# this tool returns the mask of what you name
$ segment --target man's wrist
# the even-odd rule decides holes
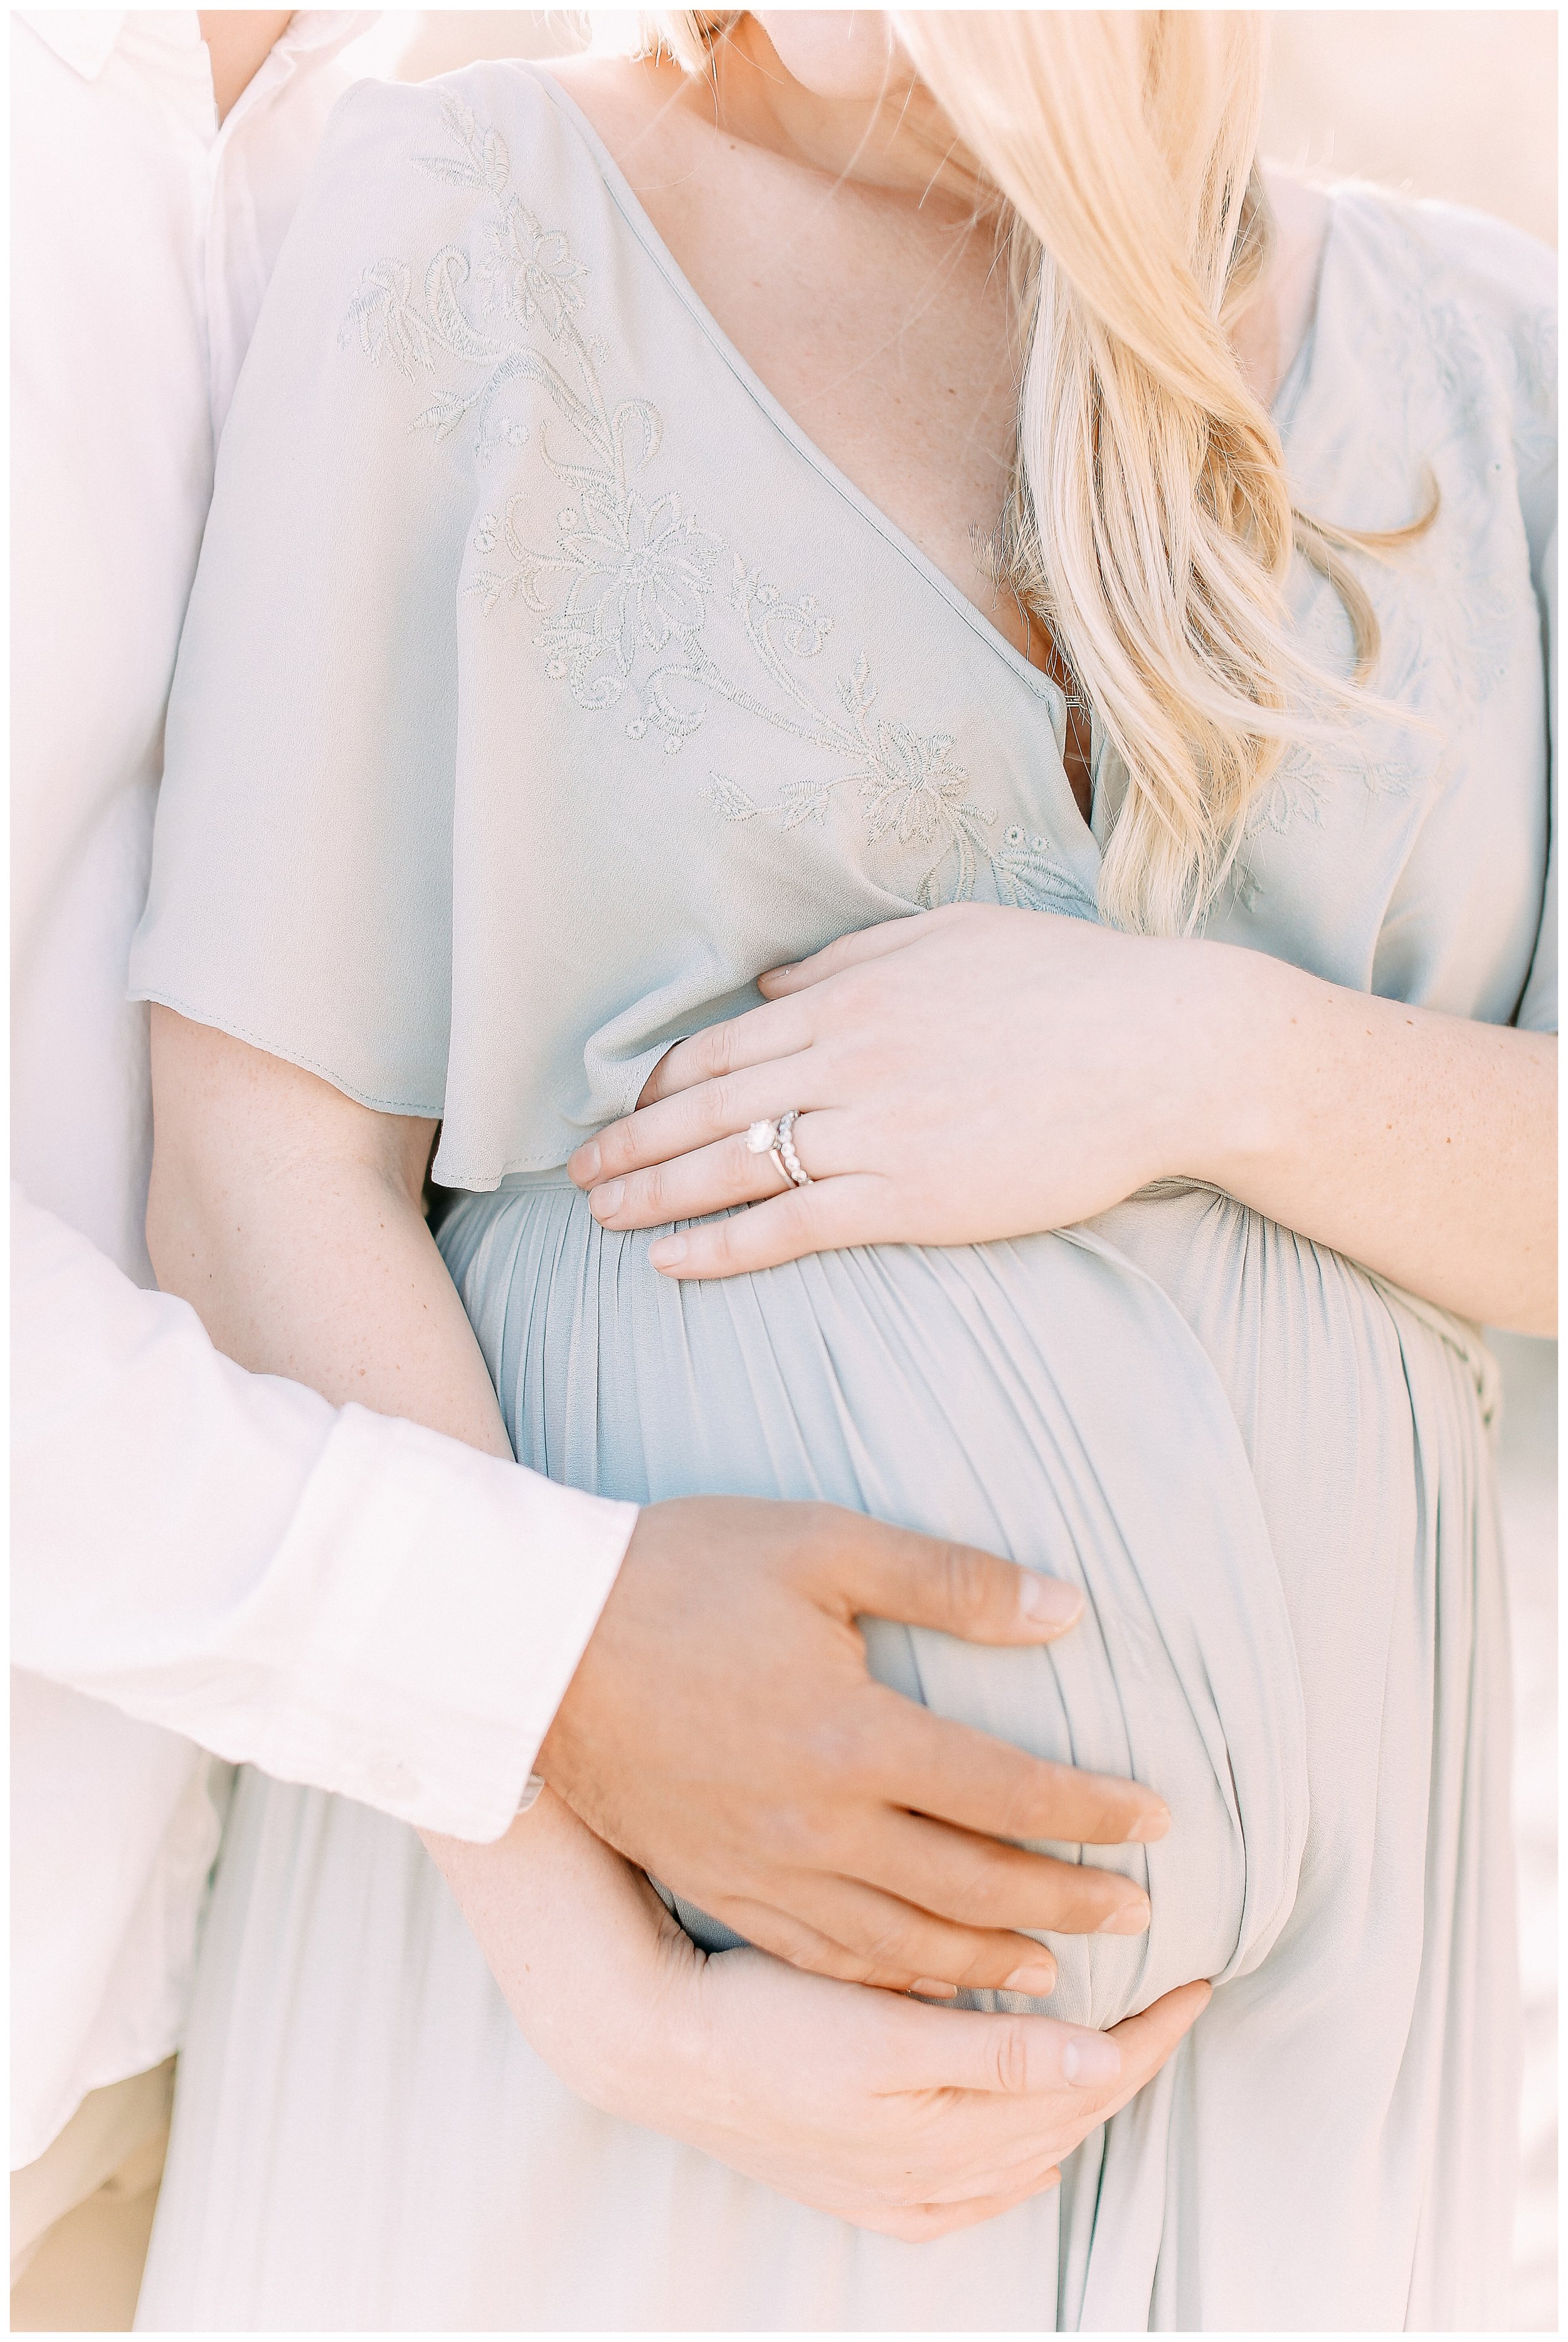
[[[637,1507],[579,1492],[413,1425],[346,1408],[334,1431],[360,1458],[355,1480],[375,1492],[375,1505],[354,1510],[359,1535],[348,1540],[335,1516],[330,1525],[341,1583],[312,1642],[313,1674],[327,1674],[317,1698],[351,1721],[370,1708],[380,1730],[355,1739],[396,1751],[401,1787],[382,1779],[367,1756],[348,1793],[433,1831],[480,1843],[504,1836],[517,1815],[542,1743],[602,1613],[637,1519]]]

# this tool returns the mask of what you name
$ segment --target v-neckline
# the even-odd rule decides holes
[[[574,98],[546,67],[532,68],[587,145],[618,210],[710,344],[749,395],[796,451],[943,598],[1036,695],[1059,709],[1064,722],[1065,699],[1058,686],[1025,658],[904,531],[837,466],[770,390],[722,327],[693,285],[603,139]]]
[[[1058,775],[1074,846],[1098,864],[1104,853],[1094,817],[1099,807],[1100,770],[1108,743],[1092,707],[1091,812],[1086,820],[1074,795],[1064,766],[1067,702],[1059,686],[1024,657],[915,542],[840,469],[764,382],[701,298],[604,141],[574,97],[543,63],[529,60],[526,69],[583,142],[622,218],[723,363],[795,453],[896,553],[1051,713]],[[1341,208],[1336,191],[1331,190],[1329,215],[1320,253],[1312,311],[1300,345],[1275,390],[1269,410],[1283,443],[1309,387],[1322,293]]]

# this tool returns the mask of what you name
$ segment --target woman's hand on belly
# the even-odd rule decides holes
[[[677,1044],[654,1070],[637,1110],[576,1151],[569,1167],[604,1225],[619,1230],[701,1217],[743,1203],[754,1208],[660,1240],[649,1259],[676,1277],[758,1270],[817,1250],[886,1243],[965,1245],[1062,1227],[1094,1217],[1161,1176],[1194,1178],[1459,1315],[1530,1333],[1553,1330],[1555,1306],[1555,1040],[1367,996],[1233,945],[1132,936],[1053,914],[968,905],[884,922],[758,980],[767,1004]],[[812,1184],[785,1187],[769,1154],[747,1149],[746,1127],[794,1108],[797,1159]]]
[[[976,2224],[1055,2183],[1061,2160],[1158,2071],[1210,1997],[1206,1983],[1186,1985],[1105,2036],[1041,2017],[934,2009],[890,1993],[804,1974],[753,1949],[703,1955],[677,1927],[639,1873],[601,1844],[548,1789],[496,1846],[428,1841],[519,2025],[539,2055],[574,2092],[606,2113],[684,2141],[787,2196],[862,2227],[916,2241]]]
[[[1189,946],[1134,940],[1069,917],[971,906],[885,922],[762,983],[774,996],[762,1007],[706,1029],[667,1051],[645,1086],[637,1111],[576,1151],[568,1166],[604,1226],[646,1227],[750,1202],[750,1213],[662,1240],[650,1253],[654,1265],[682,1276],[734,1274],[824,1249],[885,1242],[964,1244],[1072,1224],[1107,1207],[1162,1172],[1186,1101],[1182,1044],[1200,1012],[1189,994],[1199,972]],[[746,1148],[747,1126],[793,1108],[800,1114],[792,1136],[812,1186],[784,1189],[770,1156]]]

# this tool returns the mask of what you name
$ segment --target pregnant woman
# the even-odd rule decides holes
[[[994,2217],[890,2226],[800,2177],[787,2142],[834,2085],[830,2010],[865,1987],[792,1975],[682,1901],[685,1934],[548,1792],[504,1847],[443,1857],[470,1910],[494,1861],[536,1862],[533,1913],[486,1964],[413,1835],[320,1794],[243,1778],[216,1887],[140,2322],[150,2329],[1423,2327],[1502,2321],[1516,2104],[1505,1618],[1486,1426],[1493,1385],[1474,1323],[1549,1324],[1553,1044],[1543,606],[1553,488],[1551,265],[1524,238],[1466,215],[1259,177],[1260,30],[1244,15],[768,14],[667,19],[659,57],[478,66],[429,88],[350,94],[285,252],[235,405],[181,657],[136,994],[158,1004],[155,1259],[235,1354],[497,1445],[567,1482],[630,1499],[704,1491],[830,1500],[998,1551],[1084,1590],[1083,1621],[1048,1648],[989,1650],[866,1619],[874,1670],[905,1694],[1050,1759],[1150,1784],[1171,1808],[1163,1840],[1050,1850],[1119,1897],[1110,1933],[1040,1925],[1043,1996],[999,2003],[1102,2030],[1176,1996],[1181,2045],[1144,2088],[1021,2132],[991,2174],[930,2178]],[[637,1937],[717,1978],[771,1971],[815,1999],[759,2114],[672,1988],[628,2026],[605,1946]],[[437,1121],[436,1182],[459,1192],[430,1237],[420,1187]]]

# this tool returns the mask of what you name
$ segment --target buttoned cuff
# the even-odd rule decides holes
[[[608,1596],[636,1518],[637,1507],[565,1488],[530,1470],[479,1454],[422,1428],[351,1406],[342,1410],[260,1595],[273,1618],[247,1617],[240,1640],[255,1705],[229,1680],[230,1723],[210,1716],[203,1739],[280,1777],[330,1788],[429,1830],[479,1842],[499,1837],[516,1816],[536,1754]],[[276,1676],[265,1666],[265,1644],[278,1636]]]

